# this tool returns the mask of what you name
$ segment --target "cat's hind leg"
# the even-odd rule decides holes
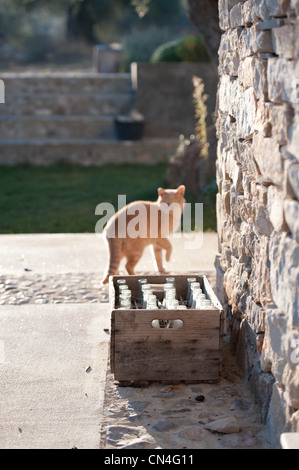
[[[138,249],[137,251],[131,252],[131,253],[127,255],[127,262],[125,266],[127,271],[129,275],[134,275],[135,273],[134,269],[141,257],[143,252],[143,250],[139,251]]]
[[[117,275],[119,272],[119,265],[121,260],[123,256],[121,248],[121,244],[118,239],[105,237],[108,247],[108,261],[105,273],[104,274],[102,281],[102,285],[108,284],[109,280],[109,276],[112,275]]]

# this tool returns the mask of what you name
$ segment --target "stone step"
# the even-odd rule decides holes
[[[41,116],[62,115],[68,115],[72,116],[83,115],[97,116],[102,115],[113,115],[129,108],[131,104],[132,96],[130,92],[124,93],[89,93],[73,94],[61,93],[57,91],[56,93],[33,93],[15,94],[5,93],[5,103],[0,105],[0,115],[4,116],[7,115]]]
[[[53,94],[72,94],[77,95],[86,93],[99,94],[97,93],[108,94],[128,93],[131,88],[131,83],[130,74],[112,73],[74,72],[59,72],[51,73],[33,72],[26,72],[24,73],[1,73],[0,77],[4,82],[6,95],[11,94],[16,95],[27,94],[31,93],[35,96],[42,93]]]
[[[14,117],[8,116],[0,116],[0,141],[10,139],[20,139],[24,140],[33,139],[86,139],[90,138],[94,139],[99,138],[113,139],[115,136],[114,121],[112,117],[106,116],[38,116],[25,116]]]
[[[132,163],[147,164],[156,164],[162,162],[167,162],[174,153],[178,145],[178,139],[144,139],[137,141],[123,141],[99,139],[53,139],[19,140],[2,140],[0,143],[0,165],[26,164],[41,165],[48,165],[60,162],[64,162],[90,166],[92,165],[99,166],[106,164]]]

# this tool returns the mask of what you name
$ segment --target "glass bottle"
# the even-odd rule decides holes
[[[119,286],[124,285],[126,285],[127,284],[126,279],[119,279],[116,281],[117,287],[118,291],[119,290]]]
[[[168,284],[172,284],[175,288],[175,278],[173,277],[167,277],[166,279],[166,283]]]
[[[122,290],[122,291],[119,297],[119,300],[120,306],[122,302],[127,302],[127,306],[128,305],[130,306],[126,308],[131,308],[132,303],[131,296],[131,290],[127,289],[126,290]]]
[[[142,300],[143,295],[142,294],[142,286],[146,284],[148,284],[148,280],[145,278],[143,278],[138,280],[138,299],[140,303]]]
[[[154,310],[158,309],[157,302],[157,300],[156,295],[152,294],[148,294],[147,296],[146,303],[146,308],[149,309],[154,309]]]
[[[172,283],[167,283],[165,284],[164,285],[164,295],[162,304],[164,308],[167,308],[166,304],[167,302],[167,298],[176,298],[176,292],[175,288]]]
[[[199,309],[213,309],[213,306],[209,299],[203,299],[200,303]]]
[[[122,299],[120,300],[119,309],[131,309],[131,303],[130,299],[126,298],[128,299]]]
[[[150,284],[149,284],[146,283],[141,286],[142,296],[141,298],[142,308],[146,308],[147,295],[152,294],[152,288]]]
[[[190,285],[190,294],[188,304],[189,308],[192,308],[193,301],[193,297],[195,294],[195,292],[200,293],[202,292],[200,286],[199,282],[192,282]]]
[[[202,301],[204,301],[206,298],[204,294],[203,293],[195,292],[195,294],[193,296],[192,307],[190,308],[196,308],[196,309],[200,308]]]
[[[187,291],[186,300],[188,304],[191,292],[191,284],[195,282],[196,282],[196,278],[194,277],[192,278],[187,278]]]

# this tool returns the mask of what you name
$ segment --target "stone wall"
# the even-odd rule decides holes
[[[215,65],[209,62],[182,62],[180,63],[174,62],[156,64],[146,63],[137,63],[137,79],[138,85],[137,90],[136,101],[137,109],[146,117],[146,122],[145,137],[152,137],[177,138],[181,134],[188,136],[193,133],[196,125],[195,114],[195,107],[193,98],[194,88],[192,79],[195,76],[202,78],[205,88],[205,93],[209,96],[206,102],[207,108],[207,125],[210,126],[213,122],[213,115],[215,111],[217,86],[218,81],[217,68]]]
[[[167,161],[177,146],[177,138],[154,138],[137,141],[119,141],[116,136],[114,123],[115,115],[132,107],[131,79],[130,74],[79,72],[31,72],[15,73],[0,73],[5,86],[5,104],[0,105],[0,165],[30,164],[35,165],[48,165],[60,162],[83,165],[104,165],[108,163],[135,163],[154,164]]]
[[[273,447],[278,447],[281,432],[299,432],[299,201],[299,0],[219,0],[219,14],[222,36],[219,50],[218,133],[217,180],[219,190],[217,200],[219,255],[216,260],[218,295],[225,306],[227,331],[231,338],[231,346],[255,396],[267,425],[268,437]]]

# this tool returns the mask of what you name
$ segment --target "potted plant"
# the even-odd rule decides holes
[[[119,140],[138,140],[142,139],[145,125],[145,118],[136,108],[137,77],[137,63],[135,62],[131,64],[131,107],[128,113],[122,114],[118,114],[115,118],[115,124],[116,134]]]
[[[142,139],[144,130],[145,120],[144,116],[135,109],[131,109],[127,114],[120,114],[115,117],[115,127],[117,136],[119,140],[138,140]]]

